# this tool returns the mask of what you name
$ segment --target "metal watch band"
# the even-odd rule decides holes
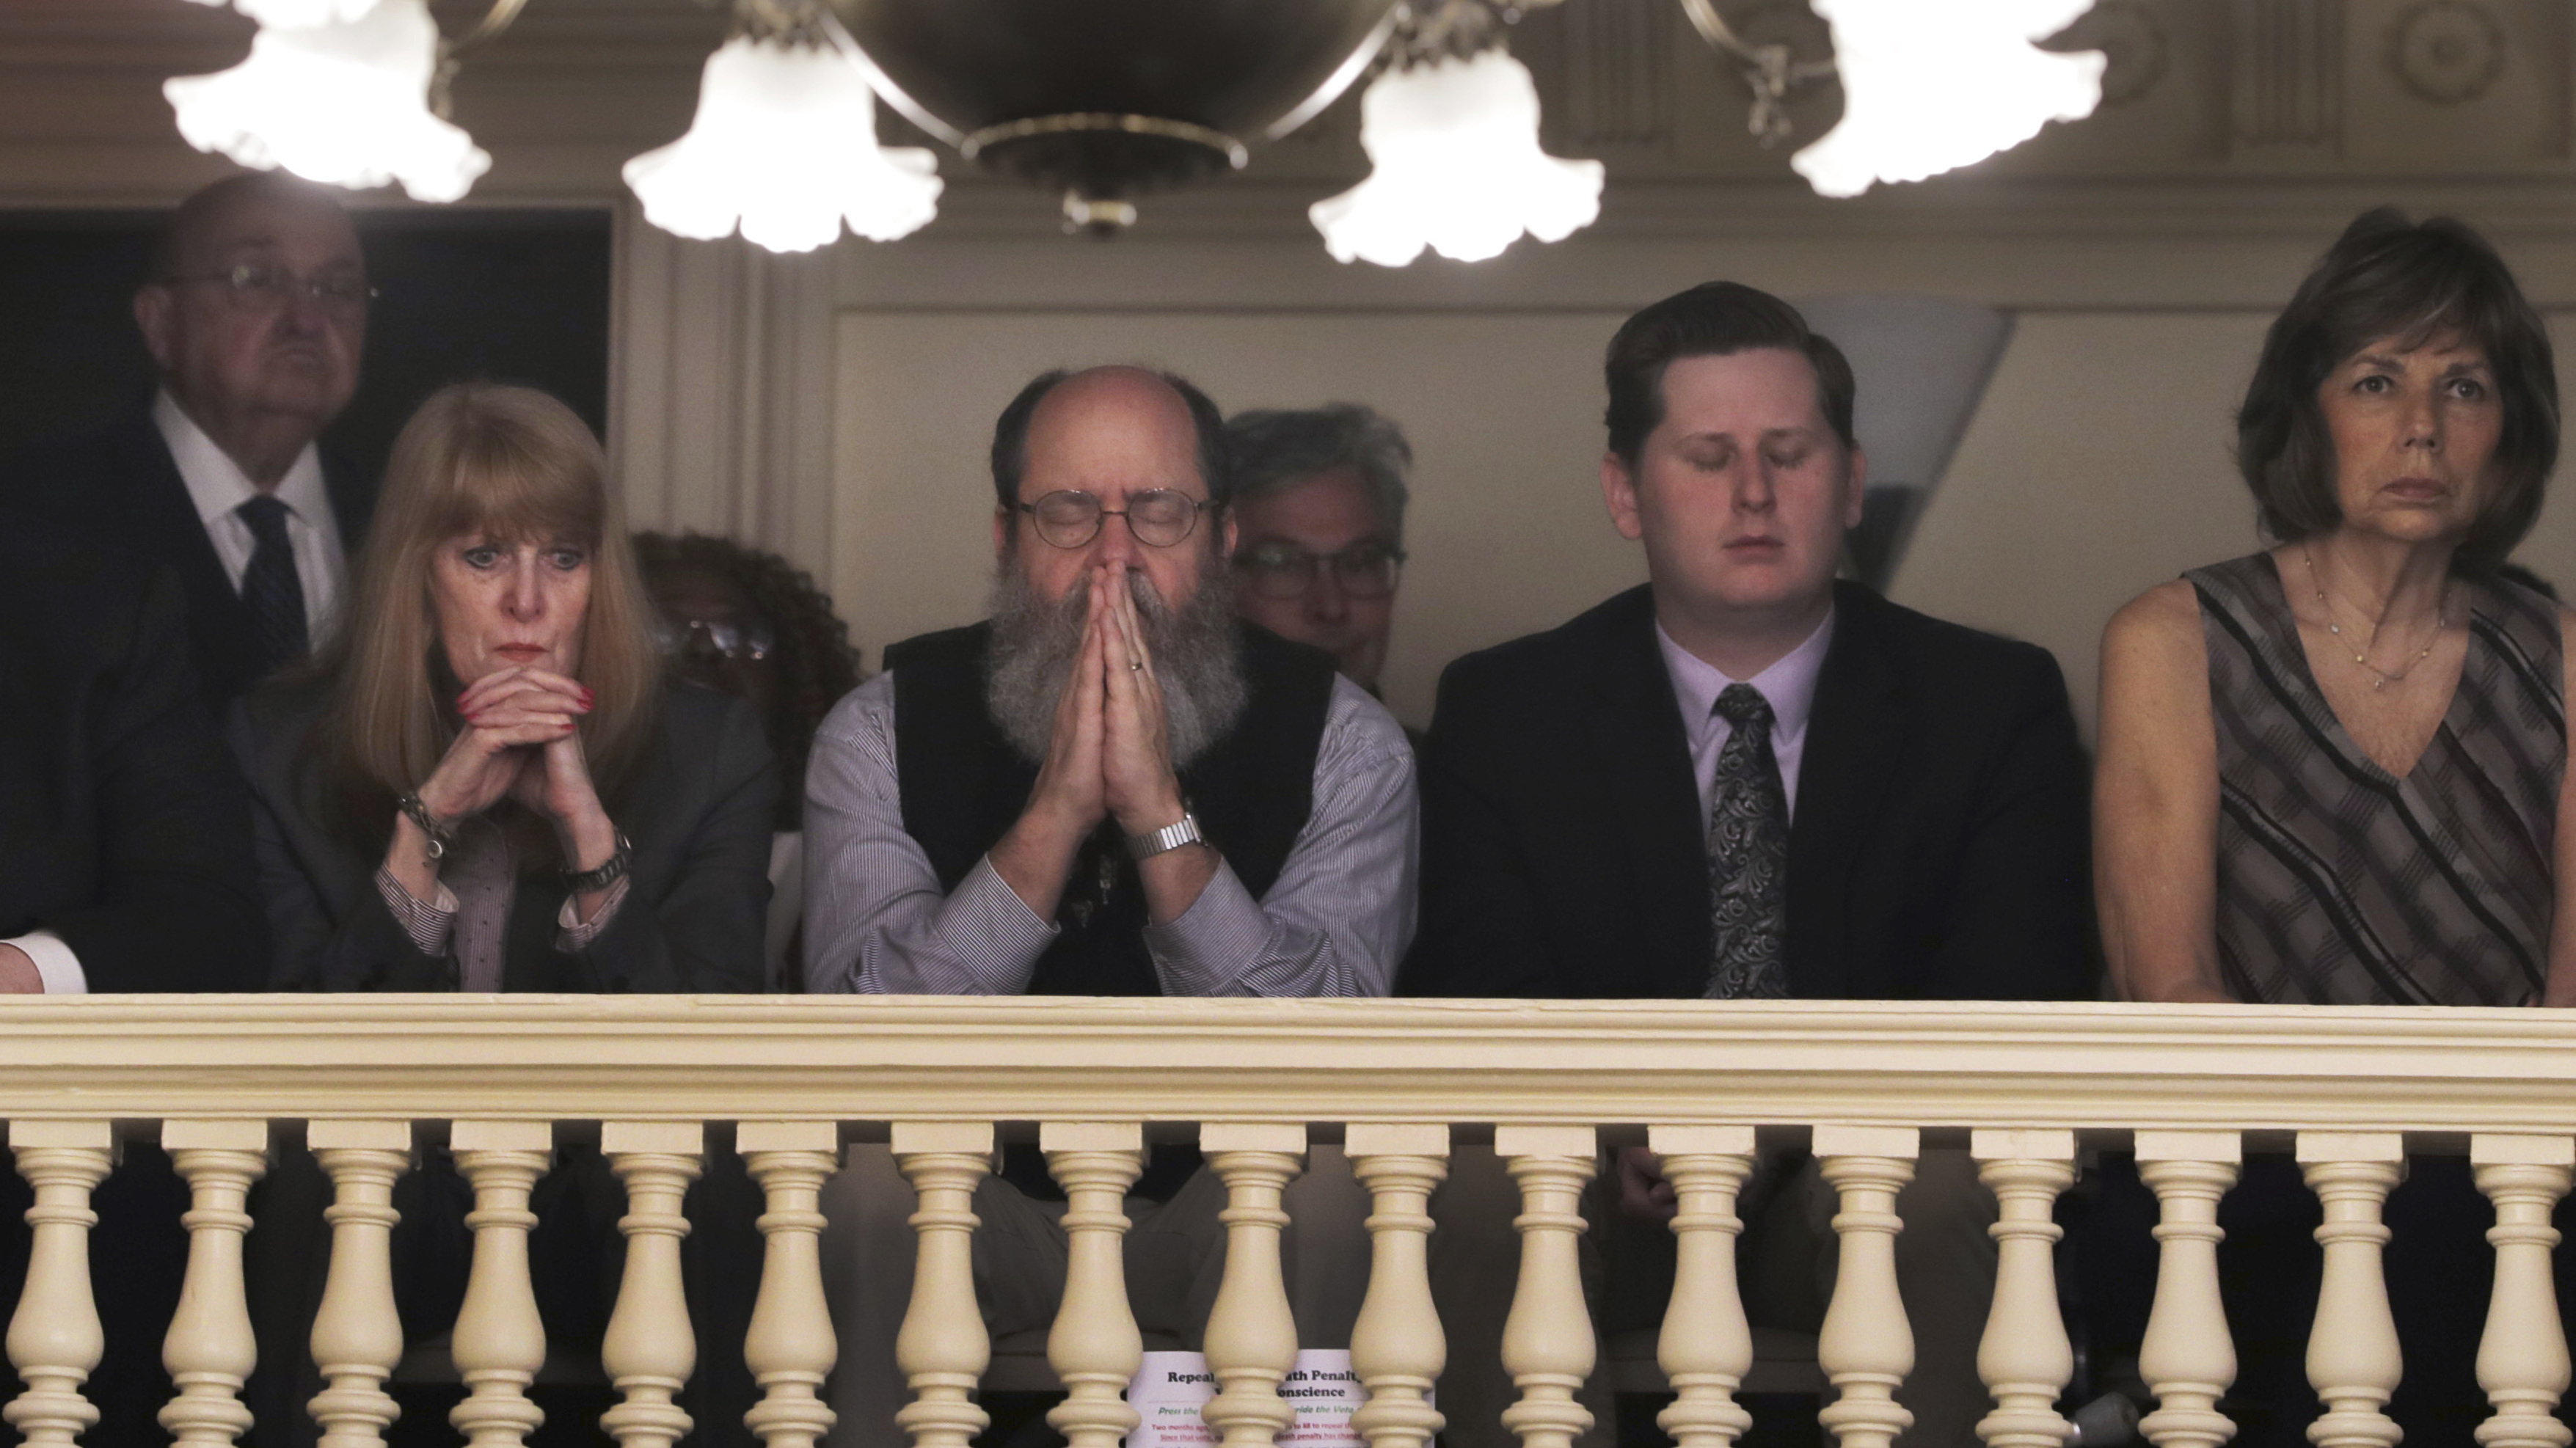
[[[453,842],[453,832],[437,823],[416,793],[401,796],[397,801],[399,811],[411,819],[427,838],[426,855],[432,862],[440,860]]]
[[[1127,836],[1127,844],[1133,858],[1140,861],[1169,851],[1186,844],[1204,842],[1194,813],[1186,812],[1179,821],[1147,834]]]
[[[630,842],[621,830],[616,833],[616,846],[612,855],[598,867],[585,872],[563,872],[562,879],[568,893],[581,894],[603,890],[625,876],[629,869],[631,850]]]

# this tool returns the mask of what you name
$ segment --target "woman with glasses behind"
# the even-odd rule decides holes
[[[1336,404],[1312,410],[1257,410],[1238,413],[1227,424],[1238,540],[1232,561],[1241,616],[1282,636],[1327,650],[1343,675],[1375,694],[1385,659],[1399,574],[1411,448],[1395,423],[1362,405]]]
[[[632,539],[645,583],[657,609],[656,639],[675,677],[746,700],[762,718],[784,782],[774,816],[765,953],[772,991],[802,991],[801,950],[803,775],[814,734],[832,707],[863,680],[860,656],[827,594],[785,558],[723,538],[643,532]]]

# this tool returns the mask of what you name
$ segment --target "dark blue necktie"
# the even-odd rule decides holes
[[[1715,703],[1715,711],[1733,727],[1716,763],[1708,840],[1713,939],[1707,998],[1783,998],[1789,994],[1782,948],[1785,936],[1785,870],[1788,830],[1785,796],[1770,738],[1774,717],[1769,701],[1751,684],[1730,684]]]
[[[242,578],[241,595],[252,622],[254,643],[260,657],[259,672],[262,676],[303,658],[309,647],[305,602],[287,524],[291,509],[277,498],[263,494],[243,503],[235,510],[252,532],[256,543]]]

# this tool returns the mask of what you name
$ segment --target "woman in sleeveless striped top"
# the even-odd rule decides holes
[[[2096,794],[2097,888],[2113,984],[2129,1000],[2492,1006],[2576,1004],[2576,792],[2567,770],[2570,612],[2498,571],[2537,517],[2558,446],[2559,408],[2547,331],[2488,242],[2460,223],[2380,210],[2353,222],[2271,328],[2239,418],[2239,461],[2273,548],[2193,571],[2124,607],[2106,630]],[[2472,1366],[2490,1262],[2477,1233],[2491,1219],[2459,1160],[2423,1158],[2390,1202],[2388,1272],[2407,1375],[2389,1409],[2413,1444],[2464,1442],[2485,1411]],[[2232,1234],[2221,1261],[2241,1356],[2238,1444],[2296,1443],[2316,1410],[2298,1361],[2315,1298],[2314,1204],[2292,1163],[2255,1158],[2221,1218]]]

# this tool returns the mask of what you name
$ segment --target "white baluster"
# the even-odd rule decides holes
[[[243,1241],[252,1221],[246,1209],[248,1190],[268,1169],[268,1125],[263,1119],[167,1120],[162,1128],[162,1145],[191,1191],[191,1208],[181,1219],[189,1234],[189,1250],[180,1300],[164,1341],[163,1359],[177,1392],[156,1416],[178,1443],[230,1445],[254,1420],[238,1396],[257,1360],[243,1277]]]
[[[459,1170],[473,1186],[476,1206],[465,1221],[474,1234],[473,1257],[466,1293],[451,1335],[452,1357],[470,1395],[449,1413],[451,1424],[467,1435],[469,1448],[518,1448],[544,1418],[525,1393],[545,1359],[545,1337],[529,1274],[528,1234],[538,1219],[527,1209],[531,1189],[548,1168],[553,1128],[545,1121],[458,1120],[452,1125],[450,1144]]]
[[[1998,1243],[1998,1268],[1994,1298],[1979,1347],[1978,1370],[1998,1406],[1979,1423],[1978,1434],[1990,1448],[2058,1448],[2075,1430],[2053,1407],[2074,1372],[2073,1350],[2059,1310],[2052,1251],[2063,1232],[2053,1222],[2054,1199],[2076,1179],[2074,1133],[2061,1130],[1978,1130],[1971,1133],[1971,1157],[1980,1163],[1979,1178],[1998,1198],[1998,1220],[1989,1230]]]
[[[1649,1148],[1661,1158],[1661,1173],[1675,1188],[1677,1212],[1670,1226],[1676,1238],[1676,1277],[1658,1341],[1658,1361],[1676,1398],[1656,1419],[1680,1448],[1727,1448],[1751,1426],[1750,1414],[1733,1398],[1753,1360],[1753,1347],[1735,1273],[1735,1245],[1744,1225],[1736,1214],[1737,1195],[1754,1166],[1755,1136],[1751,1126],[1649,1126]]]
[[[1227,1230],[1226,1263],[1204,1336],[1205,1353],[1221,1392],[1202,1407],[1202,1423],[1222,1433],[1223,1448],[1272,1448],[1278,1434],[1294,1424],[1295,1412],[1279,1395],[1279,1386],[1293,1365],[1299,1343],[1281,1264],[1281,1235],[1291,1219],[1281,1206],[1282,1191],[1303,1168],[1307,1129],[1300,1123],[1208,1123],[1201,1127],[1200,1144],[1209,1166],[1228,1187],[1229,1205],[1219,1218]]]
[[[2239,1175],[2241,1144],[2236,1132],[2138,1131],[2134,1140],[2140,1178],[2158,1197],[2160,1258],[2152,1307],[2138,1365],[2159,1406],[2140,1423],[2141,1432],[2158,1448],[2217,1448],[2234,1436],[2235,1425],[2215,1406],[2233,1381],[2238,1368],[2223,1310],[2216,1250],[2225,1233],[2215,1224],[2220,1200]]]
[[[1123,1210],[1124,1194],[1141,1173],[1144,1153],[1140,1123],[1040,1123],[1040,1146],[1069,1203],[1061,1222],[1069,1238],[1066,1289],[1048,1340],[1048,1357],[1069,1396],[1048,1414],[1048,1422],[1068,1440],[1068,1448],[1112,1448],[1139,1423],[1139,1415],[1123,1401],[1122,1392],[1141,1365],[1142,1341],[1125,1290],[1122,1247],[1130,1223]]]
[[[1837,1281],[1818,1339],[1818,1362],[1837,1391],[1837,1400],[1820,1412],[1819,1421],[1836,1434],[1840,1448],[1886,1448],[1913,1420],[1893,1397],[1913,1365],[1913,1341],[1895,1276],[1894,1237],[1903,1227],[1894,1207],[1897,1192],[1912,1179],[1920,1147],[1916,1128],[1819,1125],[1813,1129],[1812,1152],[1820,1160],[1822,1177],[1840,1191],[1840,1210],[1831,1221],[1839,1237]]]
[[[2496,1254],[2490,1307],[2477,1358],[2477,1378],[2497,1411],[2474,1435],[2483,1448],[2568,1448],[2572,1433],[2552,1413],[2570,1383],[2570,1359],[2552,1277],[2552,1251],[2561,1236],[2550,1224],[2555,1203],[2569,1191],[2576,1160],[2576,1140],[2565,1136],[2479,1135],[2471,1138],[2471,1161],[2479,1188],[2494,1201],[2497,1221],[2487,1234]]]
[[[2394,1448],[2402,1433],[2382,1410],[2401,1378],[2402,1358],[2383,1278],[2381,1251],[2390,1234],[2380,1218],[2384,1201],[2404,1173],[2403,1137],[2394,1133],[2300,1132],[2295,1152],[2308,1184],[2322,1201],[2324,1221],[2314,1234],[2324,1249],[2322,1286],[2306,1357],[2307,1376],[2326,1408],[2308,1434],[2316,1448]]]
[[[627,1188],[629,1209],[618,1225],[627,1242],[619,1293],[602,1341],[601,1363],[624,1399],[602,1416],[601,1426],[625,1448],[669,1448],[693,1426],[690,1415],[673,1401],[695,1368],[695,1343],[683,1283],[680,1245],[690,1228],[683,1212],[685,1191],[703,1170],[704,1126],[694,1121],[611,1121],[602,1125],[601,1150]]]
[[[1372,1192],[1370,1277],[1351,1338],[1352,1360],[1369,1397],[1352,1420],[1372,1448],[1425,1448],[1446,1423],[1427,1399],[1446,1363],[1445,1340],[1430,1290],[1426,1249],[1433,1222],[1427,1211],[1429,1195],[1446,1176],[1450,1129],[1444,1124],[1355,1122],[1345,1129],[1345,1147],[1357,1179]]]
[[[398,1363],[404,1344],[391,1275],[390,1236],[400,1216],[391,1204],[395,1181],[412,1165],[412,1129],[406,1120],[316,1120],[308,1126],[307,1145],[334,1185],[335,1203],[323,1214],[333,1233],[327,1282],[309,1339],[312,1356],[328,1386],[311,1400],[310,1414],[322,1430],[321,1448],[381,1448],[384,1430],[398,1417],[398,1407],[382,1386]]]
[[[821,1277],[819,1239],[826,1220],[819,1208],[819,1192],[835,1169],[839,1128],[831,1121],[743,1122],[738,1125],[736,1143],[751,1177],[764,1188],[766,1209],[756,1223],[765,1240],[762,1273],[744,1348],[745,1362],[765,1395],[744,1417],[767,1448],[811,1448],[836,1419],[819,1395],[838,1354]]]
[[[18,1173],[34,1188],[34,1204],[26,1214],[32,1236],[27,1276],[7,1330],[5,1351],[26,1387],[0,1414],[19,1431],[27,1448],[67,1448],[98,1419],[98,1411],[79,1391],[103,1355],[104,1335],[90,1284],[88,1234],[98,1219],[90,1209],[91,1193],[113,1168],[115,1147],[111,1123],[104,1120],[11,1121],[8,1134]]]
[[[1523,1211],[1514,1223],[1522,1238],[1518,1282],[1504,1328],[1502,1358],[1521,1395],[1503,1414],[1503,1423],[1520,1436],[1522,1448],[1566,1448],[1593,1425],[1593,1415],[1574,1399],[1595,1364],[1596,1344],[1581,1286],[1578,1244],[1586,1225],[1580,1213],[1582,1189],[1597,1171],[1597,1137],[1588,1126],[1497,1125],[1494,1147],[1521,1188]]]
[[[919,1207],[909,1220],[918,1237],[911,1297],[896,1342],[896,1361],[916,1397],[895,1418],[912,1436],[916,1448],[965,1448],[990,1423],[972,1397],[990,1361],[990,1345],[973,1284],[973,1234],[980,1223],[972,1209],[976,1189],[990,1170],[995,1141],[991,1123],[898,1123],[892,1126],[891,1148],[899,1167],[915,1187]]]

